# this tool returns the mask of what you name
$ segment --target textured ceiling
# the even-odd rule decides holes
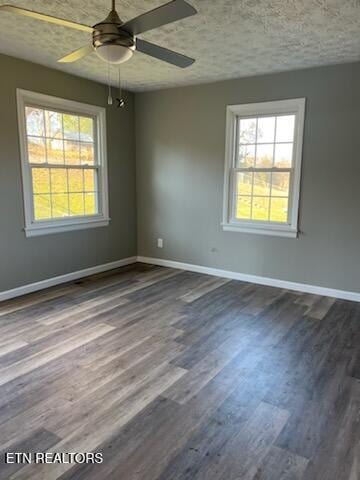
[[[194,57],[197,61],[192,67],[182,70],[138,53],[122,67],[122,75],[125,88],[136,91],[199,83],[314,66],[356,61],[360,60],[360,0],[188,0],[200,13],[195,16],[144,34],[143,38]],[[91,41],[88,34],[5,13],[0,13],[0,52],[106,83],[107,79],[107,66],[94,54],[72,65],[58,65],[56,59]],[[104,18],[109,10],[110,0],[0,0],[1,3],[8,3],[87,24],[92,25]],[[167,1],[160,0],[117,0],[117,9],[122,19],[128,20]],[[114,69],[112,73],[114,83],[117,75]]]

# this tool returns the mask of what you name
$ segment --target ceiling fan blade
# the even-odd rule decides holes
[[[71,63],[76,61],[90,54],[94,51],[94,49],[92,45],[87,45],[83,47],[82,47],[63,57],[58,60],[58,63]]]
[[[55,17],[47,15],[27,9],[16,7],[12,5],[0,5],[0,12],[3,11],[16,14],[26,16],[35,19],[62,26],[91,33],[93,32],[93,28],[89,26],[73,22],[68,20]]]
[[[158,59],[176,66],[181,68],[185,68],[193,64],[195,60],[191,58],[168,49],[159,46],[141,39],[136,39],[136,50],[142,53],[149,55]]]
[[[183,0],[174,0],[155,9],[141,15],[125,23],[120,28],[133,35],[137,35],[153,29],[182,19],[197,13],[196,9]]]

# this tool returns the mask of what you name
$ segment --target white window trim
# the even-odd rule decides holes
[[[267,102],[238,105],[231,105],[227,106],[226,122],[226,139],[225,158],[224,181],[223,214],[222,224],[223,230],[230,231],[296,238],[298,234],[298,216],[300,192],[300,188],[302,153],[305,110],[306,98],[295,99]],[[235,161],[237,132],[236,133],[237,117],[246,116],[276,115],[279,114],[296,114],[294,135],[293,172],[289,198],[290,206],[289,224],[271,222],[238,220],[233,217],[234,185],[231,176],[231,172]]]
[[[106,112],[105,108],[42,94],[21,89],[17,89],[17,106],[20,148],[23,191],[25,226],[25,233],[27,237],[98,227],[106,226],[110,223],[109,211],[108,188],[106,134]],[[100,191],[99,192],[99,200],[100,214],[88,216],[71,217],[62,219],[34,221],[32,182],[28,160],[25,109],[26,104],[30,104],[42,108],[88,115],[95,117],[97,126],[97,156],[100,165],[99,174]]]

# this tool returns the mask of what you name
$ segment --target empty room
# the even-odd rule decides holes
[[[360,480],[360,31],[360,2],[354,0],[154,0],[0,0],[0,480]]]

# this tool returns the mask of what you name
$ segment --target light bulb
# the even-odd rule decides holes
[[[131,58],[133,54],[133,50],[127,47],[121,45],[115,44],[105,44],[96,48],[96,52],[99,57],[104,61],[108,63],[115,64],[119,64],[125,62]]]

